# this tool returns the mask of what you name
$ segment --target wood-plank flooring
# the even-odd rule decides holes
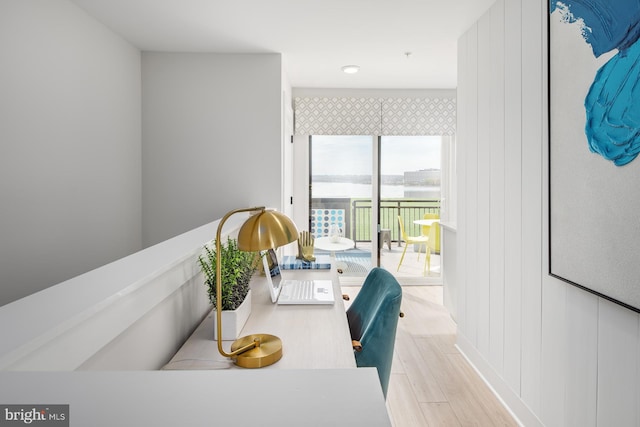
[[[403,286],[403,297],[402,310],[406,315],[399,320],[390,382],[387,399],[387,407],[394,427],[447,426],[518,426],[516,422],[454,346],[456,338],[456,326],[446,309],[442,305],[442,286],[415,286]],[[360,287],[343,286],[343,293],[349,294],[352,301]]]

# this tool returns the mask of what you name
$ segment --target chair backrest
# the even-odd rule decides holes
[[[358,367],[376,367],[384,395],[386,399],[391,369],[396,333],[402,297],[402,291],[401,287],[393,275],[383,268],[375,267],[368,274],[360,291],[347,311],[347,315],[352,339],[359,341],[362,345],[362,350],[355,353],[356,362]]]
[[[440,227],[439,222],[435,222],[430,226],[429,237],[427,244],[431,251],[438,253],[440,252]]]
[[[407,241],[408,239],[405,230],[403,221],[401,216],[399,214],[398,216],[398,221],[399,223],[402,240]]]
[[[423,215],[423,219],[439,219],[439,214],[435,213],[426,213]],[[423,225],[421,228],[421,234],[428,237],[430,229],[431,225]]]

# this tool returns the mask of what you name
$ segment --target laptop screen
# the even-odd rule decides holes
[[[268,284],[269,284],[272,302],[276,302],[279,294],[282,278],[276,252],[274,249],[269,249],[261,253],[263,260],[263,265]]]

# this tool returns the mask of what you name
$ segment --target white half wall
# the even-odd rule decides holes
[[[232,54],[166,53],[144,52],[142,58],[143,93],[142,98],[143,124],[142,153],[143,185],[143,243],[146,247],[221,217],[231,209],[261,205],[280,209],[282,205],[282,63],[280,54]]]
[[[3,57],[0,72],[0,233],[0,306],[139,250],[141,246],[141,93],[139,51],[67,0],[3,0],[0,4],[0,51]]]
[[[0,329],[0,370],[37,371],[74,370],[154,370],[166,364],[212,308],[197,260],[203,249],[215,236],[219,221],[214,221],[170,239],[1,307],[0,312],[0,325],[12,325]],[[237,231],[249,215],[245,213],[231,216],[223,227],[222,238],[237,237]]]
[[[548,276],[548,199],[546,3],[533,0],[498,0],[490,10],[459,39],[458,100],[458,150],[457,292],[458,347],[525,426],[637,426],[640,415],[640,315]]]

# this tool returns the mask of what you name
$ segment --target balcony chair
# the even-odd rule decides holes
[[[439,219],[439,214],[435,213],[426,213],[423,215],[423,219]],[[429,236],[429,231],[431,227],[430,225],[425,225],[421,226],[421,234],[424,236]]]
[[[440,253],[440,227],[439,222],[434,222],[430,227],[429,236],[428,236],[426,257],[427,261],[427,272],[430,273],[430,257],[432,253]]]
[[[408,236],[405,231],[404,224],[400,215],[398,218],[401,233],[401,237],[405,242],[405,246],[399,263],[397,269],[399,271],[405,255],[407,248],[410,244],[419,244],[418,257],[418,261],[423,245],[426,253],[427,248],[428,236]],[[427,259],[425,256],[425,262],[424,271],[426,272],[427,263]]]
[[[437,231],[434,232],[433,242],[431,244],[432,253],[436,253],[439,254],[441,249],[440,248],[441,244],[440,235],[440,221],[437,221],[432,224],[431,228],[437,228]],[[431,234],[429,234],[429,235],[431,239]]]
[[[346,312],[353,345],[357,367],[376,367],[385,399],[387,394],[392,363],[398,318],[403,316],[400,311],[403,290],[393,275],[383,268],[375,267],[369,272],[361,289]]]

